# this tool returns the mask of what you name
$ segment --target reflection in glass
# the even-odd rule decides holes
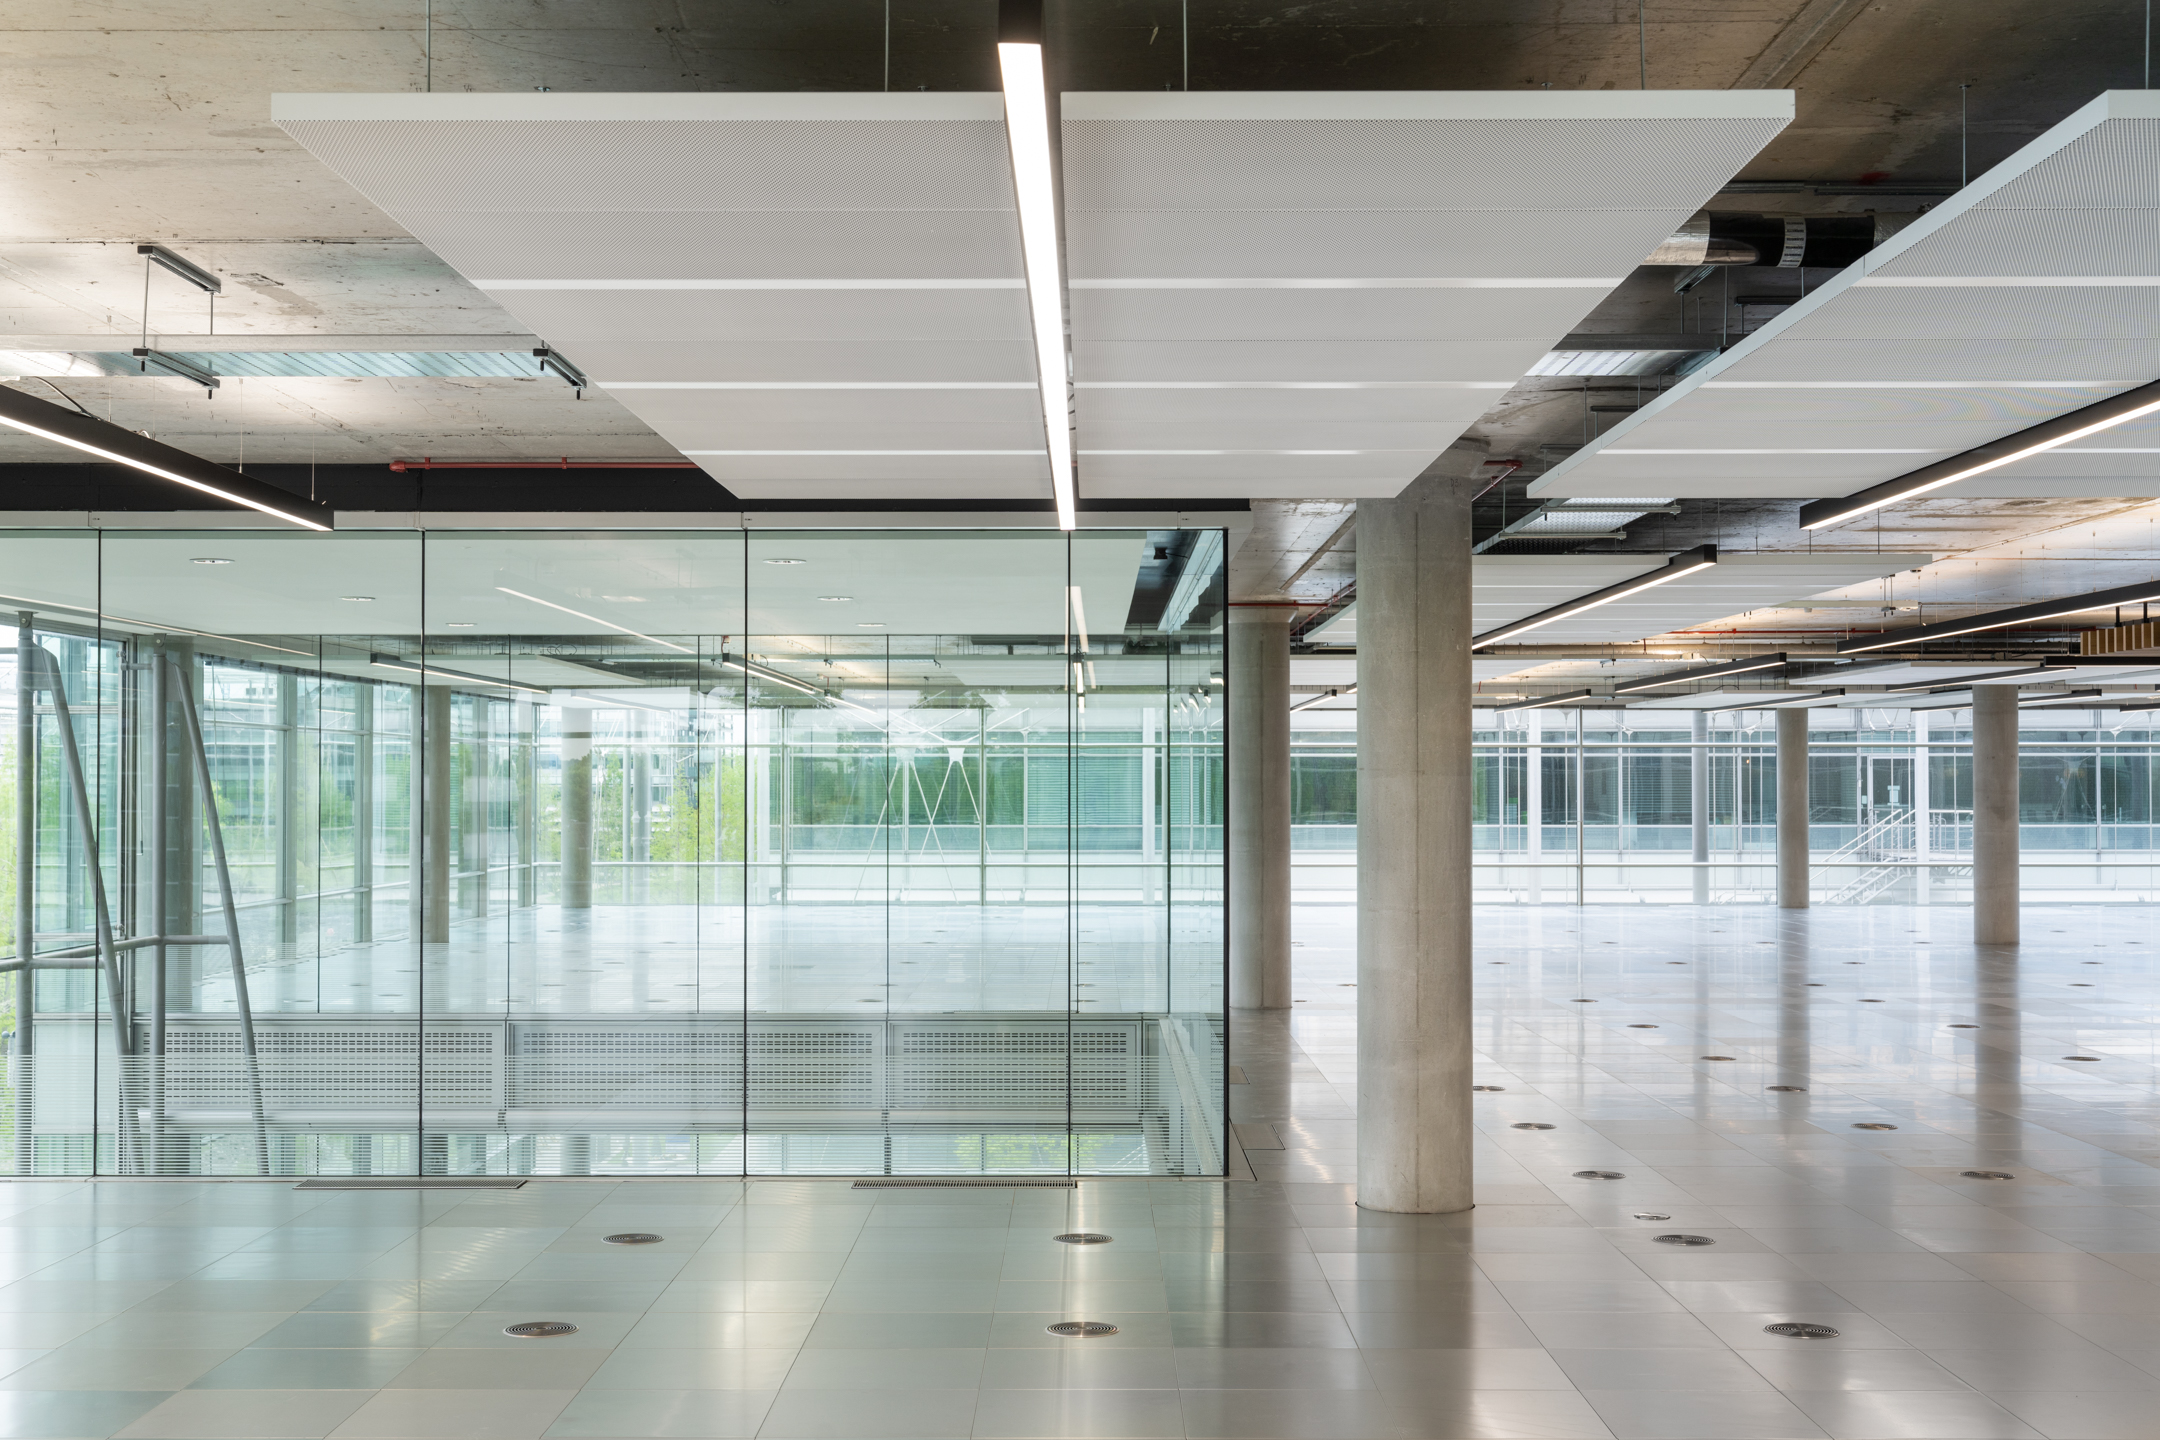
[[[0,555],[28,599],[0,698],[11,705],[0,800],[16,819],[0,859],[17,882],[0,975],[10,1012],[5,1124],[14,1173],[309,1174],[1206,1174],[1223,1172],[1221,564],[1218,532],[1011,532],[135,534],[0,536]]]

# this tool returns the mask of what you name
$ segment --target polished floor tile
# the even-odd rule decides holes
[[[867,1192],[818,1181],[534,1182],[518,1192],[349,1194],[253,1184],[28,1184],[0,1188],[0,1435],[65,1440],[633,1440],[2128,1440],[2150,1440],[2160,1399],[2160,1057],[2151,1038],[2160,974],[2125,941],[2150,939],[2132,907],[2060,911],[2010,961],[1974,952],[1957,909],[1527,908],[1481,911],[1478,1013],[1477,1118],[1478,1208],[1450,1217],[1383,1214],[1355,1206],[1354,940],[1347,906],[1300,909],[1297,1008],[1235,1020],[1232,1103],[1258,1182],[1088,1181],[1075,1191]],[[2055,999],[2067,970],[2107,953],[2109,989],[2072,1003]],[[506,1336],[506,1324],[567,1318],[579,1332],[549,1341]],[[1117,1324],[1115,1336],[1071,1341],[1046,1327],[1076,1317]],[[629,1252],[600,1242],[620,1229],[664,1233],[663,1245]],[[1049,1237],[1079,1227],[1115,1234],[1112,1245],[1076,1251]],[[1795,1319],[1837,1327],[1837,1338],[1797,1339],[1764,1328]]]

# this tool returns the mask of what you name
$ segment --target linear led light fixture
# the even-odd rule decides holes
[[[221,380],[207,369],[190,361],[146,347],[135,347],[130,352],[138,361],[139,367],[145,375],[154,366],[176,377],[185,379],[213,392],[220,388]]]
[[[1836,654],[1852,654],[1926,642],[2130,605],[2160,601],[2160,579],[2142,583],[1963,618],[1839,643]]]
[[[1496,711],[1515,711],[1563,705],[1593,697],[1597,693],[1589,688],[1489,707]]]
[[[577,390],[580,397],[591,382],[580,369],[549,347],[537,347],[532,352],[538,363],[541,373],[553,372]]]
[[[439,678],[465,681],[542,696],[550,694],[546,689],[478,674],[425,665],[408,660],[400,656],[378,652],[370,654],[370,666],[420,675],[424,678]]]
[[[1331,688],[1321,694],[1310,697],[1289,707],[1289,713],[1293,714],[1319,705],[1330,699],[1355,697],[1358,687],[1353,685],[1339,689]]]
[[[1077,528],[1065,339],[1062,270],[1059,255],[1055,162],[1043,60],[1043,0],[1000,0],[998,50],[1007,125],[1052,482],[1059,529]]]
[[[591,615],[506,587],[496,586],[497,591],[536,603],[657,645],[663,646],[686,654],[694,652],[687,647],[653,637]]]
[[[826,691],[775,671],[723,654],[718,662],[722,667],[732,669],[749,676],[792,689],[801,693],[829,699],[833,698]]]
[[[1842,689],[1828,689],[1806,698],[1789,698],[1771,701],[1751,700],[1709,708],[1702,713],[1718,714],[1750,710],[1772,710],[1788,708],[1809,708],[1826,707],[1827,699],[1844,696],[1846,692]]]
[[[2091,698],[2103,694],[2103,690],[2098,687],[2056,692],[2044,692],[2019,697],[2017,702],[2020,707],[2039,706],[2050,704],[2069,704],[2073,702],[2089,702]]]
[[[216,275],[164,246],[143,242],[136,247],[138,254],[197,288],[215,296],[222,292],[222,282]]]
[[[1703,545],[1675,556],[1661,568],[1563,603],[1473,638],[1469,648],[1476,650],[1588,610],[1611,603],[1712,567],[1717,563],[1716,545]]]
[[[1614,694],[1624,694],[1699,680],[1748,673],[1782,666],[1788,661],[1784,652],[1747,658],[1726,663],[1635,679],[1616,684],[1613,688]]]
[[[331,509],[112,423],[0,386],[0,424],[157,477],[316,532],[328,533],[333,529]]]
[[[1953,677],[1939,677],[1885,684],[1878,687],[1881,693],[1892,694],[1921,690],[1950,689],[1964,689],[1976,684],[1993,683],[2043,673],[2047,667],[2039,664]],[[1859,684],[1866,685],[1864,672],[1854,678]]]
[[[2155,381],[1844,497],[1813,501],[1799,511],[1800,528],[1811,531],[1837,525],[1887,506],[1999,468],[2160,411],[2160,383]]]

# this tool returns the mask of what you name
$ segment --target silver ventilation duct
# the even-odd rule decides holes
[[[1692,216],[1645,258],[1644,265],[1697,266],[1752,266],[1782,268],[1814,267],[1845,268],[1916,218],[1909,214],[1838,216],[1783,216],[1754,213],[1701,211]]]

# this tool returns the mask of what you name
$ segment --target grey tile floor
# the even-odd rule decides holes
[[[1068,1190],[865,1192],[815,1181],[535,1182],[516,1192],[329,1194],[261,1184],[23,1182],[0,1188],[0,1436],[380,1440],[666,1436],[817,1440],[1057,1436],[1253,1440],[1821,1440],[2147,1440],[2160,1433],[2160,1160],[2155,926],[2139,907],[2033,909],[2017,956],[1975,956],[1962,911],[1873,907],[1784,916],[1757,908],[1497,909],[1480,915],[1479,1084],[1479,1208],[1457,1216],[1360,1212],[1353,1203],[1354,979],[1348,909],[1318,905],[1300,914],[1299,1006],[1237,1030],[1234,1108],[1259,1183],[1107,1181]],[[1113,1321],[1114,1337],[1063,1341],[1044,1328],[1066,1317]],[[1836,1326],[1838,1339],[1788,1340],[1762,1328],[1789,1319]],[[571,1319],[574,1336],[517,1341],[504,1324]],[[1073,1227],[1113,1233],[1112,1245],[1074,1250],[1050,1238]],[[667,1236],[652,1248],[606,1247],[599,1237],[632,1228]],[[1710,1246],[1661,1245],[1664,1233],[1700,1234]]]

